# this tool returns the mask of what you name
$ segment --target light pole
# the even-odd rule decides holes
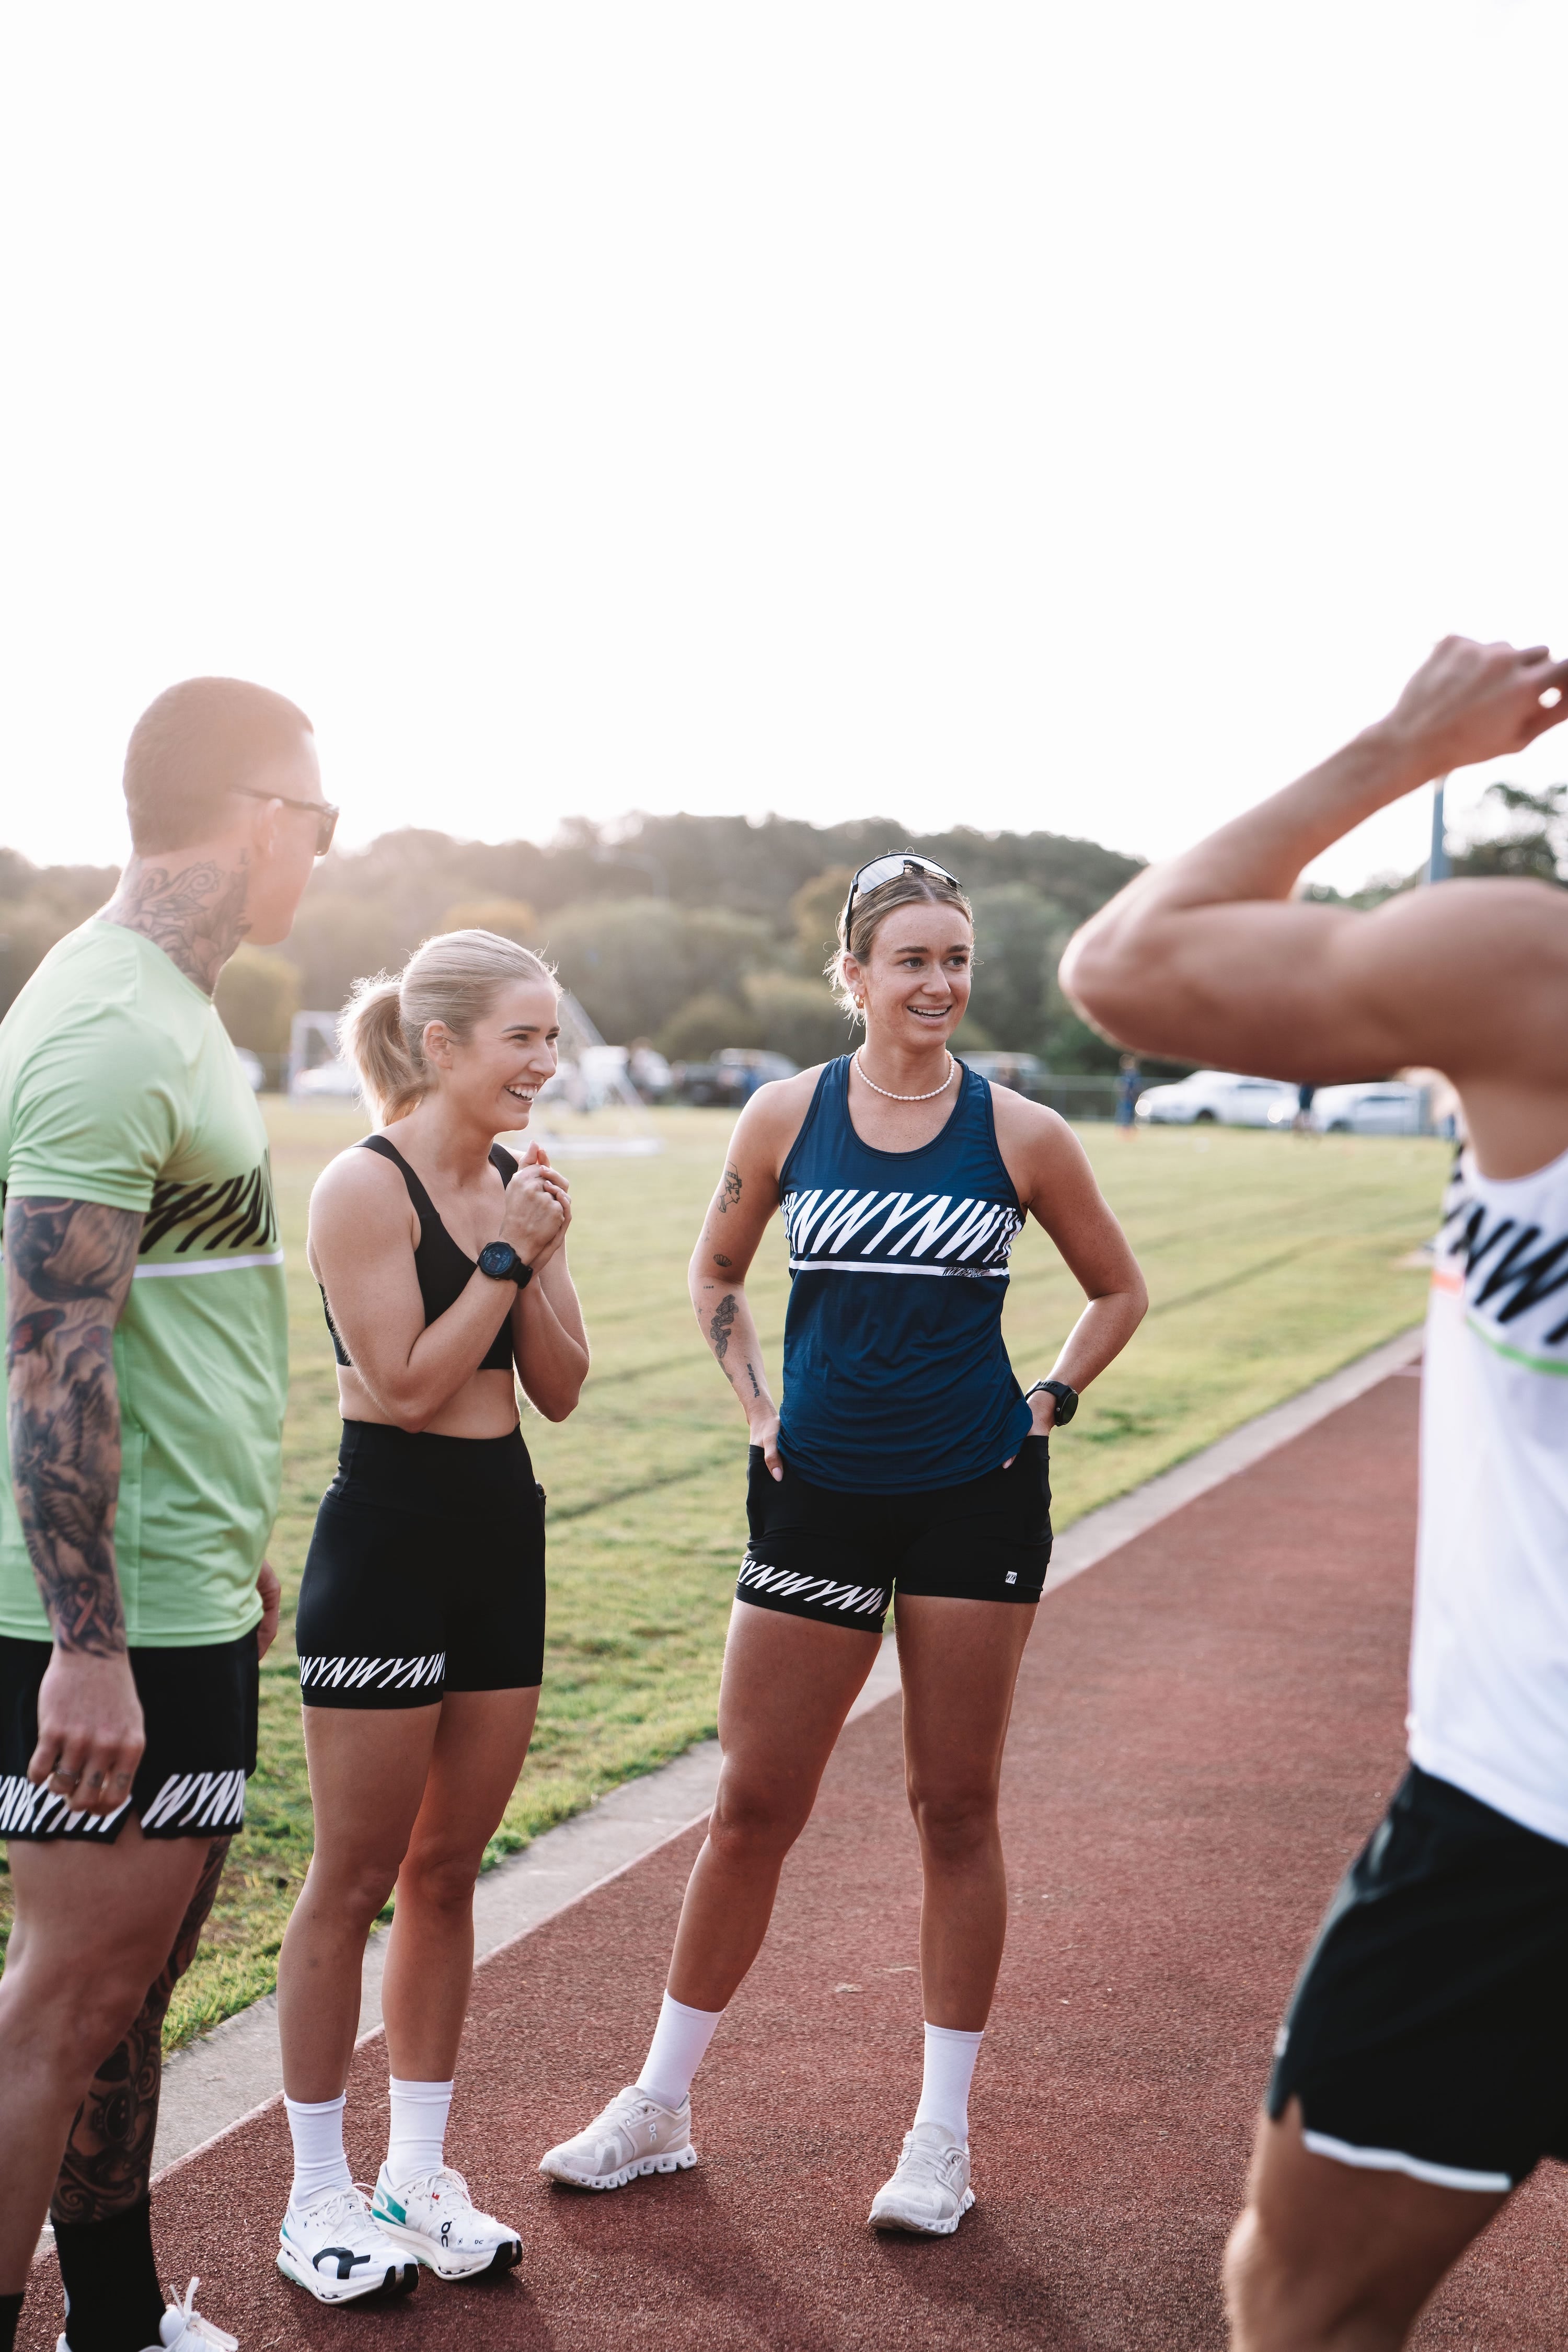
[[[1445,825],[1445,789],[1447,776],[1442,775],[1434,782],[1430,850],[1426,879],[1428,883],[1436,883],[1450,877],[1452,870],[1446,845]]]

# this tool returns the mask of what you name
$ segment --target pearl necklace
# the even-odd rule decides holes
[[[862,1058],[863,1047],[854,1056],[855,1066],[864,1083],[884,1098],[900,1102],[913,1103],[932,1099],[943,1093],[951,1083],[954,1070],[958,1066],[952,1055],[948,1054],[948,1071],[941,1086],[925,1093],[914,1095],[900,1095],[881,1087],[870,1080],[864,1069]]]

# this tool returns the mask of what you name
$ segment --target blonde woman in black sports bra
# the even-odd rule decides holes
[[[556,1068],[557,993],[548,969],[526,950],[489,932],[466,929],[426,940],[399,976],[360,985],[345,1014],[342,1038],[382,1125],[325,1170],[311,1198],[309,1247],[336,1355],[343,1433],[339,1471],[321,1507],[303,1579],[296,1626],[316,1835],[314,1856],[283,1945],[279,1975],[279,2024],[296,2169],[277,2257],[283,2273],[331,2305],[416,2283],[419,2264],[449,2280],[510,2266],[521,2258],[517,2231],[475,2209],[461,2175],[445,2163],[444,2135],[472,1966],[472,1886],[526,1756],[539,1699],[544,1619],[542,1502],[519,1424],[516,1382],[547,1420],[574,1411],[589,1365],[586,1337],[565,1254],[570,1193],[537,1145],[520,1162],[492,1139],[526,1127],[534,1097]],[[343,2093],[358,2023],[363,1956],[369,1929],[395,1887],[397,1903],[382,1990],[391,2078],[390,2147],[369,2205],[353,2184],[342,2145]]]

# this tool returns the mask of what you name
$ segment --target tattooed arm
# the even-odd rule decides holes
[[[66,1199],[11,1199],[5,1214],[8,1415],[11,1475],[23,1531],[54,1637],[54,1654],[39,1688],[37,1744],[27,1775],[89,1811],[108,1811],[124,1801],[143,1746],[142,1715],[131,1673],[113,1543],[121,1462],[119,1398],[112,1360],[112,1332],[128,1294],[142,1224],[142,1214]]]
[[[780,1415],[768,1390],[762,1349],[743,1283],[762,1236],[779,1204],[778,1175],[807,1110],[819,1073],[814,1070],[763,1087],[749,1101],[732,1134],[730,1154],[689,1265],[689,1287],[700,1328],[745,1412],[752,1443],[763,1447],[769,1470],[776,1479],[784,1475],[776,1444]]]

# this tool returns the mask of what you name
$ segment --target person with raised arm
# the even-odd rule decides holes
[[[987,1083],[948,1051],[969,999],[974,929],[968,900],[947,870],[909,851],[873,859],[851,882],[831,971],[867,1035],[858,1053],[759,1088],[743,1110],[689,1270],[697,1318],[746,1416],[751,1434],[747,1545],[739,1573],[719,1701],[721,1776],[707,1836],[688,1886],[662,2008],[641,2074],[583,2132],[548,2152],[540,2168],[561,2182],[600,2190],[694,2165],[689,2088],[716,2026],[763,1945],[785,1855],[809,1817],[827,1759],[874,1660],[895,1591],[908,1790],[924,1874],[919,1964],[925,2021],[923,2088],[898,2166],[871,2200],[870,2225],[950,2236],[971,2206],[968,2094],[1002,1959],[1007,1896],[996,1805],[1013,1689],[1050,1559],[1048,1439],[1135,1330],[1147,1301],[1136,1262],[1070,1129],[1051,1111]],[[1046,1229],[1087,1299],[1047,1379],[1022,1391],[1000,1336],[1011,1249],[1030,1214]],[[744,1279],[768,1224],[782,1211],[793,1283],[785,1330],[783,1417],[773,1402]],[[776,2161],[774,2119],[758,2116],[754,2129]]]
[[[1517,752],[1564,717],[1568,667],[1547,650],[1450,638],[1439,645],[1385,715],[1316,769],[1180,856],[1139,877],[1078,933],[1062,964],[1063,984],[1089,1020],[1127,1046],[1309,1084],[1372,1078],[1414,1064],[1443,1071],[1459,1093],[1467,1137],[1444,1207],[1426,1328],[1408,1772],[1331,1903],[1281,2028],[1246,2201],[1225,2265],[1235,2352],[1394,2352],[1446,2272],[1544,2155],[1568,2161],[1568,2042],[1561,2022],[1568,1961],[1568,894],[1533,879],[1459,879],[1395,897],[1370,914],[1294,898],[1302,868],[1357,824],[1436,776]]]
[[[309,1250],[336,1358],[343,1427],[338,1473],[319,1508],[295,1622],[316,1845],[279,1960],[279,2027],[295,2169],[277,2255],[279,2269],[325,2304],[416,2284],[419,2265],[448,2282],[516,2265],[522,2252],[517,2230],[475,2208],[463,2175],[446,2161],[445,2137],[473,1963],[473,1885],[525,1760],[540,1697],[545,1617],[543,1499],[519,1423],[517,1385],[544,1419],[560,1423],[575,1409],[590,1359],[568,1261],[569,1188],[536,1143],[518,1160],[494,1139],[523,1129],[557,1063],[557,990],[549,969],[525,947],[479,929],[428,939],[398,975],[361,983],[344,1015],[342,1039],[380,1124],[325,1170],[311,1197]],[[363,1957],[371,1927],[396,1890],[383,1987],[391,2105],[388,2150],[369,2204],[353,2184],[342,2145],[345,2086],[358,2028]]]
[[[0,1997],[0,2352],[9,2352],[47,2207],[54,2224],[70,2352],[143,2352],[233,2344],[194,2310],[194,2291],[166,2308],[153,2246],[149,2184],[158,2107],[163,2021],[175,1982],[193,1958],[256,1764],[258,1661],[277,1631],[279,1584],[263,1558],[279,1498],[288,1316],[265,1124],[212,996],[238,944],[284,940],[315,859],[330,847],[337,813],[323,798],[310,721],[285,698],[241,680],[201,677],[160,695],[132,730],[123,773],[132,852],[110,904],[50,950],[0,1024],[0,1164],[7,1328],[8,1453],[0,1479],[0,1833],[8,1839],[16,1915]]]

